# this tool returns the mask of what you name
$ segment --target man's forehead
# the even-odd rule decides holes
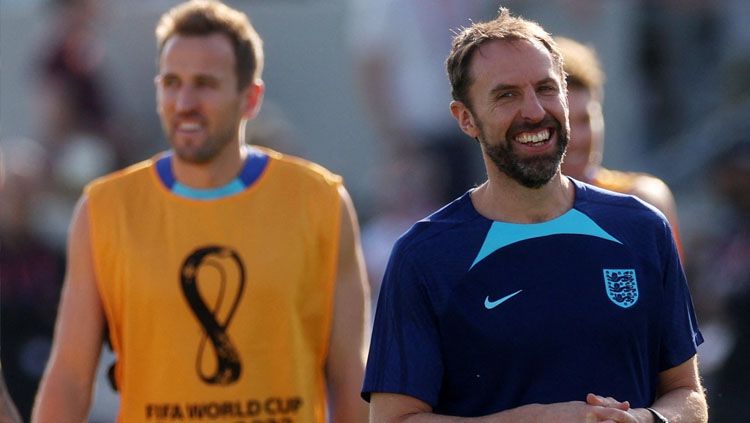
[[[483,76],[492,79],[507,77],[544,80],[550,78],[560,81],[561,76],[548,49],[539,40],[515,39],[500,39],[486,42],[479,47],[472,61],[470,71],[474,80]]]
[[[167,40],[159,58],[159,74],[175,73],[196,75],[200,74],[211,75],[219,75],[234,72],[236,60],[230,43],[224,36],[186,36],[176,35]]]
[[[232,45],[228,38],[222,34],[216,33],[202,36],[175,35],[169,38],[165,43],[160,55],[159,59],[162,63],[169,60],[174,60],[182,62],[199,61],[203,61],[207,64],[215,62],[221,63],[227,61],[234,62],[234,53]]]

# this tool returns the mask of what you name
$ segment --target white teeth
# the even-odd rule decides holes
[[[178,128],[182,131],[196,131],[200,129],[201,125],[197,123],[188,123],[184,122],[179,124]]]
[[[532,134],[533,133],[523,133],[516,137],[517,141],[525,144],[541,142],[546,140],[549,138],[550,134],[549,130],[545,129],[545,130]]]

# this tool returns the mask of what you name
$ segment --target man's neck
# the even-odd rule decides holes
[[[575,191],[572,181],[558,173],[545,185],[537,189],[527,188],[516,181],[504,175],[495,178],[491,178],[472,192],[471,199],[476,210],[485,217],[492,220],[513,223],[538,223],[553,219],[565,213],[573,207],[575,196]]]
[[[175,154],[173,158],[173,170],[175,178],[179,183],[192,188],[201,189],[209,189],[224,186],[237,177],[241,170],[248,153],[245,145],[238,146],[227,146],[227,149],[208,162],[204,163],[193,163],[182,160]]]

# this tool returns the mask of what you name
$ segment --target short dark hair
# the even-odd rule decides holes
[[[566,90],[562,57],[552,37],[538,23],[519,17],[512,16],[507,8],[500,8],[497,17],[491,21],[475,23],[468,27],[460,30],[453,39],[451,50],[446,62],[446,67],[452,90],[452,96],[454,100],[463,102],[469,107],[468,91],[473,81],[470,72],[470,64],[475,52],[486,42],[497,40],[524,40],[541,43],[550,53],[561,78],[562,89]]]
[[[215,0],[192,0],[176,6],[163,14],[156,28],[156,36],[158,52],[160,56],[164,47],[170,37],[175,35],[196,36],[205,36],[217,33],[226,35],[232,43],[236,61],[236,71],[239,91],[246,88],[252,80],[261,78],[264,59],[262,41],[246,14]]]

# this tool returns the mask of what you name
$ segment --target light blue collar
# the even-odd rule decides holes
[[[268,155],[256,148],[248,147],[248,155],[240,174],[227,184],[221,187],[206,189],[200,189],[192,188],[182,184],[175,179],[172,167],[173,152],[171,150],[157,160],[156,165],[157,172],[162,183],[175,194],[191,199],[202,200],[214,200],[235,194],[241,192],[251,185],[258,179],[265,169],[268,163],[269,159]]]

